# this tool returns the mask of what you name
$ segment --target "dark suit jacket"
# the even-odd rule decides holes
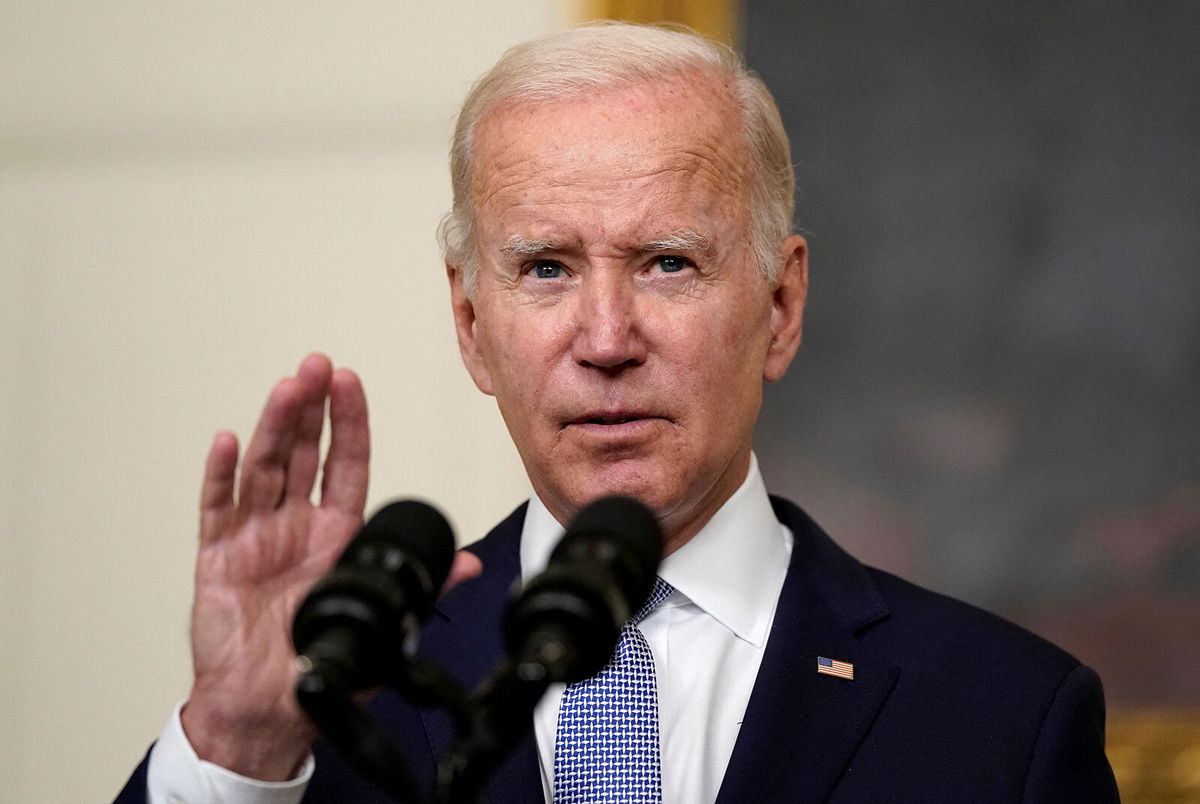
[[[1051,644],[993,615],[862,565],[842,550],[801,510],[787,501],[772,497],[776,515],[796,535],[792,557],[764,658],[719,795],[720,804],[789,802],[1107,802],[1119,799],[1103,750],[1104,710],[1100,681],[1094,672]],[[503,653],[500,623],[511,586],[519,576],[518,544],[525,508],[521,507],[472,548],[484,560],[485,573],[448,594],[423,631],[421,650],[472,688],[481,681]],[[455,736],[445,714],[416,708],[391,692],[378,695],[372,706],[376,716],[389,723],[422,786],[431,790],[436,759]],[[493,778],[485,800],[526,804],[542,800],[541,784],[531,725]],[[317,770],[304,802],[386,802],[390,799],[360,779],[329,746],[317,743]],[[816,673],[818,655],[854,664],[854,681]],[[145,762],[117,801],[143,801]]]

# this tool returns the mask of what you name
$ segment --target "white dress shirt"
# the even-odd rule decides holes
[[[249,778],[199,758],[187,738],[181,723],[180,714],[184,702],[180,702],[151,752],[147,772],[147,801],[152,804],[299,804],[315,766],[311,753],[305,761],[295,779],[282,782],[267,782]]]
[[[737,737],[767,642],[791,552],[792,535],[774,516],[754,455],[745,481],[699,533],[663,561],[658,574],[676,590],[638,625],[654,653],[659,702],[663,804],[701,804],[715,800]],[[311,756],[293,781],[269,783],[247,778],[199,759],[184,734],[179,717],[179,706],[152,751],[148,771],[148,798],[151,804],[210,804],[298,804],[313,770]],[[542,570],[564,530],[535,495],[529,502],[519,550],[522,579],[527,580]],[[546,802],[553,802],[554,745],[562,685],[556,685],[544,696],[534,712],[535,737]]]
[[[701,804],[715,801],[735,744],[771,628],[793,545],[791,534],[775,517],[754,457],[744,483],[699,533],[663,561],[658,574],[676,590],[638,625],[654,654],[659,705],[663,804]],[[526,513],[520,552],[522,579],[527,580],[542,570],[564,530],[535,496]],[[553,802],[554,748],[562,685],[555,685],[544,696],[534,712],[534,729],[546,802]]]

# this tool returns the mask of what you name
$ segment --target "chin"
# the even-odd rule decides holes
[[[660,517],[675,507],[687,489],[678,489],[678,483],[667,471],[653,467],[640,467],[624,470],[620,467],[608,467],[603,471],[599,472],[576,487],[582,491],[578,502],[580,506],[605,496],[622,495],[633,497],[649,507]]]

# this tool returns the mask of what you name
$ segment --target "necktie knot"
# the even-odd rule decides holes
[[[640,609],[629,619],[628,625],[636,626],[647,616],[667,599],[675,588],[660,577],[656,577],[652,590]]]

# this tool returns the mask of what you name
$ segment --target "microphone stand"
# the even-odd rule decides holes
[[[301,675],[296,690],[297,699],[323,734],[363,776],[380,787],[399,802],[418,802],[421,798],[408,766],[401,754],[384,730],[366,711],[354,702],[349,691],[338,685],[329,684],[317,674],[308,672]]]
[[[551,683],[575,678],[572,672],[578,659],[567,629],[547,624],[520,648],[517,657],[504,660],[468,701],[465,710],[468,719],[459,730],[460,736],[439,760],[435,801],[439,804],[473,804],[478,800],[483,785],[528,726],[528,718]]]
[[[341,587],[352,585],[335,570],[304,602],[293,625],[294,643],[306,646],[295,695],[323,733],[363,775],[400,801],[420,802],[420,791],[406,762],[384,728],[353,700],[351,692],[384,683],[396,687],[418,705],[445,707],[455,720],[458,738],[438,761],[434,801],[438,804],[473,804],[488,778],[529,725],[529,717],[551,683],[577,681],[597,673],[610,658],[622,624],[649,594],[661,554],[662,535],[653,513],[631,497],[607,497],[583,508],[551,555],[546,570],[525,586],[506,612],[505,631],[510,653],[470,698],[446,671],[414,655],[419,619],[405,607],[404,591],[378,572],[355,575],[352,596]],[[405,566],[406,555],[366,541],[350,559],[373,569],[395,570]],[[414,568],[420,585],[431,589],[423,563]],[[399,622],[392,622],[387,613],[398,613]],[[323,628],[311,635],[318,620]]]
[[[362,775],[399,802],[420,802],[424,800],[405,759],[383,726],[355,701],[354,694],[362,689],[348,684],[327,666],[316,668],[305,658],[301,658],[301,673],[296,686],[297,700],[322,733]],[[389,685],[405,693],[411,701],[423,706],[438,706],[451,712],[461,734],[468,721],[466,696],[461,686],[439,667],[411,656],[402,667],[396,668]]]

